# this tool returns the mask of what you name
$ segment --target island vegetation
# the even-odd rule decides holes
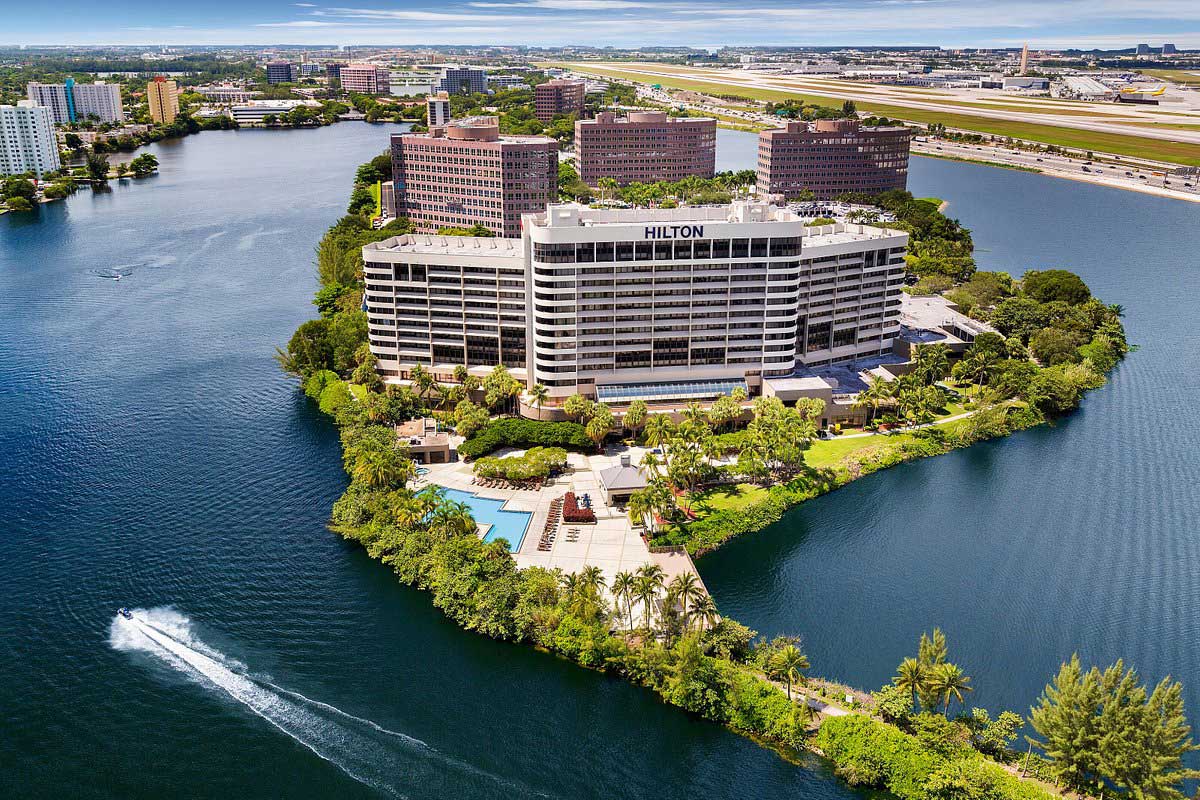
[[[630,514],[656,531],[656,543],[683,543],[696,551],[769,523],[790,505],[881,467],[1046,421],[1073,407],[1127,351],[1118,309],[1100,303],[1076,276],[1057,270],[1033,271],[1016,281],[948,260],[952,287],[1001,333],[980,335],[955,364],[941,345],[918,347],[911,370],[894,381],[873,383],[861,397],[873,436],[817,440],[818,399],[786,406],[775,398],[748,399],[738,390],[706,406],[691,404],[677,423],[635,401],[622,414],[577,395],[563,406],[571,422],[546,422],[509,416],[521,387],[502,366],[479,378],[460,365],[453,386],[442,386],[419,367],[405,386],[382,384],[367,342],[360,247],[411,228],[401,219],[378,231],[353,212],[335,223],[317,247],[318,318],[304,323],[277,357],[338,428],[349,485],[332,510],[331,527],[394,571],[399,581],[430,593],[433,604],[460,626],[498,640],[535,646],[654,691],[666,702],[777,747],[783,755],[804,747],[829,757],[839,775],[853,785],[886,790],[905,800],[1044,800],[1072,792],[1094,796],[1182,800],[1180,782],[1196,776],[1181,761],[1194,747],[1184,715],[1180,685],[1167,679],[1150,689],[1121,664],[1085,672],[1077,657],[1062,666],[1028,716],[967,706],[973,684],[964,666],[952,662],[945,635],[935,628],[898,667],[893,681],[870,695],[807,675],[811,667],[798,637],[765,638],[722,614],[689,573],[669,581],[653,563],[607,578],[594,566],[572,575],[539,567],[518,568],[505,541],[483,542],[467,507],[431,488],[415,489],[416,469],[393,426],[429,414],[466,436],[459,455],[476,460],[476,473],[525,482],[563,467],[567,451],[595,448],[612,435],[623,435],[659,450],[645,457],[651,485],[629,502]],[[523,457],[493,458],[489,454],[506,445],[526,449]],[[717,504],[718,492],[750,494],[749,502]],[[539,414],[547,392],[536,386],[529,394]],[[920,205],[906,223],[918,228],[928,209]],[[937,258],[967,257],[949,249]]]

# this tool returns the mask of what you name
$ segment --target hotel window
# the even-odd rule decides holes
[[[596,245],[596,256],[595,260],[598,262],[612,262],[614,259],[614,242],[598,242]]]
[[[670,242],[654,242],[654,258],[657,260],[669,260],[672,256],[672,246]]]
[[[749,240],[744,238],[741,238],[732,240],[731,247],[731,258],[745,258],[749,257]]]
[[[635,245],[636,260],[641,261],[652,260],[654,257],[654,248],[652,242],[637,242]]]

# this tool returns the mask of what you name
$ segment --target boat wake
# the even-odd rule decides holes
[[[208,646],[194,635],[191,622],[186,616],[170,608],[130,610],[128,617],[118,614],[110,625],[110,643],[116,650],[147,653],[208,689],[224,694],[357,781],[389,795],[406,798],[410,790],[438,797],[438,785],[450,786],[465,773],[520,794],[536,793],[526,787],[445,755],[416,738],[386,728],[250,674],[247,666]]]

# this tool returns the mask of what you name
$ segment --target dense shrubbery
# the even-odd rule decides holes
[[[1032,783],[1018,779],[966,746],[936,749],[890,725],[859,715],[826,719],[815,737],[815,745],[835,763],[837,774],[852,785],[888,790],[902,800],[963,800],[967,798],[985,798],[989,800],[1051,800],[1056,796]]]
[[[487,478],[502,478],[512,481],[524,481],[539,478],[544,478],[564,468],[567,463],[567,450],[557,447],[534,447],[521,455],[501,458],[491,457],[481,457],[475,463],[473,469],[477,476]]]
[[[517,418],[506,418],[493,421],[458,447],[459,456],[470,460],[489,454],[502,447],[526,448],[535,446],[562,448],[577,452],[589,452],[595,448],[592,442],[587,436],[583,425],[571,422],[549,422]]]

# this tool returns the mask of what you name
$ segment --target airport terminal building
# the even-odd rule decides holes
[[[728,205],[690,208],[599,210],[575,204],[550,204],[543,213],[524,216],[521,239],[480,238],[411,234],[367,245],[363,250],[371,347],[384,380],[402,383],[415,363],[442,375],[463,363],[478,375],[501,362],[528,385],[544,384],[555,403],[576,392],[616,405],[636,400],[710,399],[742,385],[752,395],[759,392],[764,378],[791,376],[798,368],[850,361],[887,352],[899,331],[899,311],[907,233],[868,226],[840,224],[809,228],[790,210],[760,202],[742,201]]]

